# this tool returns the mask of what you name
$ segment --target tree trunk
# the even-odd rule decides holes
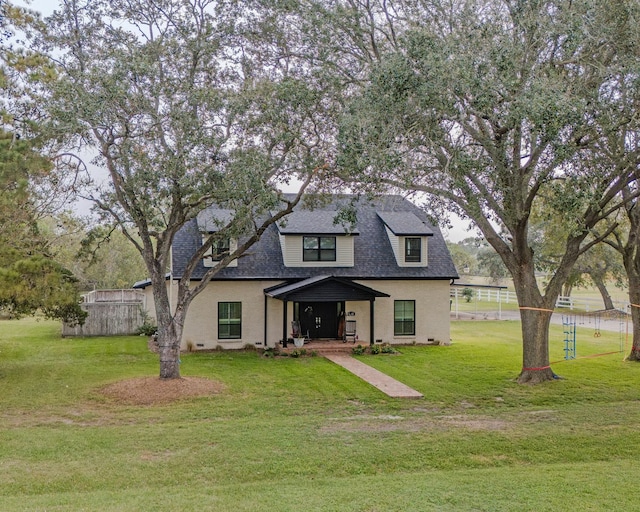
[[[631,361],[640,361],[640,276],[633,272],[628,271],[629,285],[629,300],[631,304],[631,312],[633,339],[631,351],[627,359]]]
[[[160,379],[178,379],[181,377],[180,372],[180,354],[181,328],[179,335],[176,329],[173,321],[168,327],[161,328],[159,323],[158,341],[160,352]]]
[[[158,343],[160,355],[160,379],[180,379],[180,346],[184,321],[181,307],[177,309],[176,313],[172,314],[167,288],[172,284],[168,284],[164,275],[158,275],[156,279],[152,279],[153,291],[158,329]]]
[[[607,289],[602,276],[592,272],[591,277],[598,289],[602,297],[604,304],[605,310],[614,310],[614,305],[612,299]]]
[[[520,310],[523,347],[523,366],[517,381],[522,384],[535,384],[551,380],[556,377],[550,367],[549,356],[549,327],[555,296],[552,302],[548,297],[544,297],[540,294],[532,267],[524,267],[514,280],[514,285],[518,299]]]
[[[523,367],[518,379],[518,383],[527,383],[534,384],[554,379],[555,375],[551,369],[549,361],[549,327],[552,311],[542,311],[535,309],[521,309],[521,323],[523,342]]]

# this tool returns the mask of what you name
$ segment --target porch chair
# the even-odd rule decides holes
[[[308,343],[310,341],[309,332],[303,333],[301,329],[301,326],[300,321],[292,321],[291,323],[292,333],[292,337],[295,338],[304,338],[304,343]]]
[[[345,323],[345,327],[344,336],[343,342],[345,343],[349,340],[354,344],[357,338],[356,329],[356,320],[347,319]]]

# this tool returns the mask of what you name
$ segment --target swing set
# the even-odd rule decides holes
[[[602,336],[601,329],[601,322],[603,317],[607,320],[618,319],[619,350],[615,351],[583,356],[579,358],[591,358],[620,353],[626,354],[629,335],[629,321],[630,313],[620,310],[614,309],[612,310],[600,310],[589,313],[584,313],[582,322],[584,325],[584,317],[594,318],[594,338],[599,338]],[[523,370],[544,370],[550,368],[550,365],[573,359],[577,359],[577,343],[576,314],[572,315],[562,315],[562,321],[564,340],[564,359],[552,362],[547,366],[540,368],[523,368]],[[553,314],[555,310],[529,307],[520,307],[520,309],[543,311]],[[628,308],[635,307],[640,308],[640,305],[632,304],[628,304]],[[623,355],[623,361],[627,356]]]
[[[592,318],[594,327],[593,338],[599,338],[602,336],[601,329],[602,323],[602,319],[609,320],[618,320],[619,349],[618,351],[582,356],[591,358],[618,353],[626,353],[626,343],[628,339],[628,329],[629,315],[622,311],[615,310],[600,310],[583,314],[583,324],[584,322],[584,317]],[[576,343],[577,339],[576,319],[576,315],[563,315],[562,318],[564,350],[565,355],[563,360],[577,359]]]

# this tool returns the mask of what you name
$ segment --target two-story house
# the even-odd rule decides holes
[[[358,343],[368,344],[382,341],[393,344],[448,342],[450,338],[449,319],[449,285],[457,274],[441,232],[429,223],[423,211],[401,196],[393,195],[372,200],[360,199],[356,202],[357,223],[350,227],[334,221],[338,210],[353,198],[349,196],[337,196],[327,204],[308,209],[302,204],[282,222],[270,226],[258,242],[240,258],[221,270],[190,306],[181,345],[195,349],[241,348],[248,344],[263,348],[272,347],[292,335],[292,321],[307,338],[316,341],[340,339],[344,336],[344,319],[355,320]],[[178,233],[173,244],[173,279],[179,278],[191,254],[201,246],[204,236],[214,231],[228,219],[230,212],[222,209],[211,208],[202,212]],[[215,264],[210,252],[194,272],[193,279],[200,279],[207,267]],[[214,256],[235,248],[238,240],[226,240],[213,250]],[[152,303],[152,296],[147,286],[148,304]],[[137,286],[144,288],[149,283],[141,283]]]

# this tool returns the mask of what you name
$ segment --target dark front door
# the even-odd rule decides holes
[[[338,317],[344,306],[342,302],[301,302],[296,305],[296,312],[301,325],[301,330],[304,335],[308,334],[311,339],[334,339],[338,338]]]

